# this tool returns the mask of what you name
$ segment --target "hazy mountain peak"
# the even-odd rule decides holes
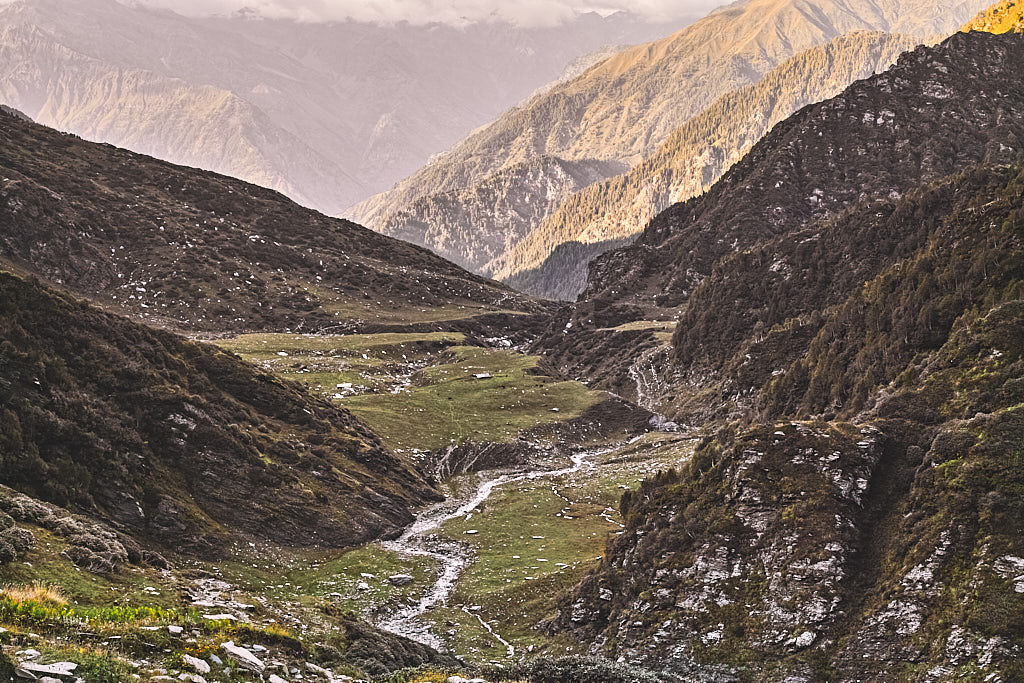
[[[258,4],[261,21],[242,20],[252,13],[191,18],[150,3],[123,4],[110,0],[19,0],[0,9],[0,32],[18,28],[21,34],[7,34],[0,50],[0,99],[47,125],[184,164],[221,172],[277,189],[306,204],[332,214],[387,187],[562,72],[566,64],[609,43],[629,44],[668,32],[669,28],[626,16],[606,19],[587,13],[558,28],[520,28],[505,24],[479,22],[460,28],[445,24],[383,26],[365,22],[306,23],[275,18]]]
[[[460,144],[387,191],[351,208],[347,213],[362,224],[435,248],[431,236],[443,236],[449,229],[415,212],[414,204],[433,195],[469,191],[513,167],[526,169],[524,162],[546,157],[574,161],[597,160],[634,166],[655,153],[674,131],[729,92],[756,82],[788,58],[852,32],[869,31],[897,34],[920,40],[955,31],[988,0],[808,0],[745,0],[720,9],[695,23],[658,40],[627,48],[594,65],[577,77],[550,88],[467,137]],[[517,223],[511,224],[508,233],[527,236],[531,228]],[[500,258],[482,272],[509,274],[500,262]],[[422,207],[433,204],[428,200],[418,204]]]

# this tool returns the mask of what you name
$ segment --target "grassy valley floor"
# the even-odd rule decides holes
[[[474,665],[509,664],[532,654],[573,653],[574,644],[551,638],[540,625],[553,614],[557,594],[573,585],[602,556],[607,540],[621,529],[616,510],[621,491],[690,457],[691,443],[684,435],[653,433],[636,438],[624,433],[587,437],[567,448],[562,430],[608,397],[581,384],[549,377],[538,370],[538,359],[509,348],[480,347],[456,331],[341,335],[253,334],[217,340],[217,344],[285,378],[301,382],[357,414],[396,451],[430,466],[431,452],[469,442],[515,444],[530,452],[528,464],[516,463],[499,470],[463,474],[440,483],[452,502],[467,500],[486,482],[510,471],[539,471],[498,487],[479,505],[429,533],[458,545],[469,559],[446,602],[426,611],[421,620],[447,651]],[[67,540],[32,525],[36,546],[0,570],[0,586],[60,586],[56,597],[16,594],[0,598],[0,636],[11,651],[38,650],[36,662],[73,661],[85,681],[118,681],[192,671],[184,655],[213,663],[206,680],[248,680],[220,647],[226,640],[247,645],[286,680],[307,662],[331,668],[336,676],[382,674],[414,658],[399,639],[383,643],[359,631],[355,617],[382,624],[400,610],[416,604],[434,585],[442,566],[432,558],[396,552],[380,542],[345,551],[321,549],[298,550],[257,543],[241,543],[216,561],[173,557],[169,569],[125,564],[102,576],[82,570],[62,555]],[[542,471],[564,469],[572,451],[584,448],[593,455],[578,471],[548,477]],[[431,670],[456,672],[453,661],[438,661]],[[388,580],[401,574],[412,578],[400,586]],[[433,680],[431,673],[406,680]]]
[[[573,651],[573,644],[554,641],[537,627],[552,611],[556,594],[574,584],[601,557],[608,537],[620,529],[616,510],[621,493],[659,470],[679,465],[690,454],[690,441],[683,436],[655,433],[625,443],[624,435],[585,445],[599,454],[581,471],[555,477],[539,476],[499,487],[471,513],[445,522],[438,534],[467,545],[473,558],[447,604],[429,610],[425,618],[450,651],[470,661],[504,663],[515,653]],[[538,425],[553,425],[577,418],[606,397],[577,382],[556,380],[537,371],[538,358],[507,349],[470,346],[460,333],[439,332],[325,336],[282,334],[244,335],[219,342],[222,346],[274,372],[306,384],[354,412],[397,451],[422,458],[429,451],[466,442],[513,442]],[[315,567],[289,574],[288,599],[310,602],[322,599],[378,622],[401,605],[409,605],[430,586],[440,568],[430,559],[391,552],[376,543],[327,560]],[[451,500],[469,498],[494,472],[466,474],[443,483]],[[273,591],[279,568],[266,567],[264,582],[252,588]],[[563,467],[564,453],[536,465],[538,471]],[[402,587],[391,586],[385,578],[399,574],[414,576],[414,581]],[[235,581],[250,573],[243,565]]]

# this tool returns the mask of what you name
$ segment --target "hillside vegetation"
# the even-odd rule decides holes
[[[250,536],[287,544],[347,546],[372,539],[411,521],[410,508],[437,496],[412,468],[384,448],[376,436],[347,412],[309,394],[295,384],[282,381],[223,351],[133,323],[4,272],[0,277],[0,457],[6,485],[31,496],[110,520],[138,538],[163,547],[217,555],[234,539]]]
[[[837,261],[834,270],[810,269],[816,284],[799,290],[805,299],[776,296],[764,301],[759,295],[780,281],[783,293],[800,281],[804,253],[818,253],[831,226],[856,212],[872,223],[885,221],[903,195],[977,164],[996,165],[1015,162],[1024,146],[1024,121],[1015,103],[1024,99],[1017,66],[1024,55],[1024,42],[1017,36],[959,32],[939,46],[908,52],[887,72],[859,82],[831,100],[805,108],[777,126],[704,195],[675,205],[658,216],[632,245],[601,256],[592,264],[588,284],[578,303],[555,318],[540,346],[570,376],[588,376],[626,396],[637,395],[635,374],[650,343],[637,343],[637,331],[611,335],[604,330],[637,320],[681,319],[675,348],[665,350],[680,362],[656,369],[668,405],[675,403],[676,388],[692,380],[694,393],[702,392],[716,366],[705,367],[704,360],[732,352],[739,338],[735,324],[758,339],[773,326],[789,301],[805,312],[864,280],[854,279],[892,258],[878,238],[865,230],[860,241],[846,241],[823,262]],[[716,274],[736,260],[763,274],[740,295],[734,283],[724,284]],[[788,247],[762,262],[755,254],[769,244],[789,237]],[[893,242],[901,240],[896,228],[889,228]],[[730,286],[729,299],[714,291]],[[690,379],[674,378],[675,367]]]
[[[535,303],[505,287],[471,274],[421,248],[383,236],[349,222],[331,218],[302,207],[274,192],[215,174],[182,167],[66,135],[11,115],[0,114],[0,225],[0,258],[102,305],[143,320],[191,331],[350,329],[392,321],[408,324],[469,317],[486,312],[539,309]]]
[[[637,243],[599,259],[570,325],[560,319],[557,329],[590,354],[576,371],[609,373],[608,357],[629,350],[633,366],[618,370],[662,410],[679,421],[706,425],[692,461],[653,477],[619,501],[626,531],[611,541],[601,565],[564,599],[554,630],[595,644],[592,649],[682,678],[715,672],[725,680],[927,680],[938,676],[1012,681],[1024,675],[1021,572],[1024,554],[1022,375],[1024,371],[1024,175],[1020,110],[1021,37],[970,33],[903,56],[897,66],[783,122],[703,196],[674,207],[654,221]],[[636,336],[658,311],[677,319],[671,342]]]
[[[693,665],[726,665],[752,681],[798,672],[812,679],[872,678],[896,665],[913,681],[936,667],[998,675],[1007,681],[1019,677],[1024,634],[1019,574],[1024,526],[1022,441],[1024,278],[1020,249],[1023,224],[1024,168],[968,173],[933,191],[963,200],[940,218],[912,255],[902,258],[815,319],[799,316],[774,328],[762,344],[791,353],[762,356],[754,342],[746,361],[735,360],[730,382],[739,394],[760,394],[756,426],[733,425],[707,437],[686,469],[657,476],[621,500],[628,531],[614,542],[601,569],[585,581],[563,611],[561,624],[585,639],[605,642],[611,655],[641,656],[655,666],[681,671]],[[801,338],[792,333],[802,322],[818,330]],[[656,629],[661,647],[648,646]]]

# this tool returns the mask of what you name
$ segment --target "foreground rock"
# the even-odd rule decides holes
[[[231,641],[221,644],[221,648],[225,651],[230,659],[236,662],[240,667],[258,674],[262,674],[266,669],[266,665],[250,651],[244,648],[237,646]]]

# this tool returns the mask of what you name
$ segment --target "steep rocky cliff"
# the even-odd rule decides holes
[[[610,543],[603,564],[567,597],[551,627],[592,643],[592,650],[694,680],[1016,680],[1024,675],[1024,550],[1022,376],[1024,369],[1024,179],[1020,37],[971,33],[905,55],[897,66],[820,105],[808,107],[778,126],[704,196],[674,207],[654,221],[637,244],[601,258],[591,272],[589,297],[559,323],[556,345],[570,340],[591,355],[575,371],[609,370],[598,358],[642,350],[654,403],[671,417],[708,424],[691,460],[681,469],[661,473],[621,499],[627,529]],[[638,334],[637,319],[660,314],[679,318],[671,343],[660,348]]]

